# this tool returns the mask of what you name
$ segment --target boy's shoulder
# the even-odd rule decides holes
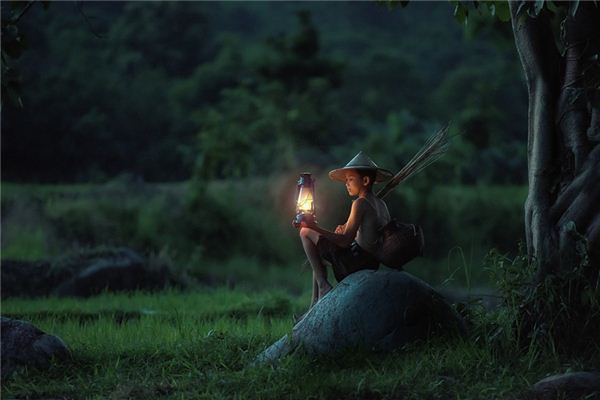
[[[375,211],[374,208],[373,204],[370,203],[367,199],[363,197],[360,197],[354,200],[353,201],[353,207],[356,207],[358,211],[359,210],[363,210],[367,212],[371,211],[371,210]]]

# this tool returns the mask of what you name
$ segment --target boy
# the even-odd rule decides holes
[[[377,249],[379,236],[377,231],[391,220],[386,204],[374,194],[372,190],[373,184],[387,180],[392,176],[391,172],[378,167],[370,158],[361,151],[344,167],[329,172],[329,177],[333,180],[344,182],[349,195],[358,197],[352,203],[350,214],[346,223],[338,226],[334,233],[320,227],[313,221],[305,221],[301,223],[300,236],[306,254],[313,270],[313,289],[311,307],[333,288],[327,279],[327,272],[323,260],[327,260],[331,263],[335,278],[339,282],[350,274],[362,269],[378,269],[379,263],[373,254]]]

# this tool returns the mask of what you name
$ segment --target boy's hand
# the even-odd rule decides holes
[[[313,229],[317,227],[318,227],[318,225],[314,219],[310,218],[305,218],[307,219],[303,219],[300,224],[300,227],[304,227]]]
[[[335,230],[335,233],[338,234],[343,234],[345,230],[345,224],[343,225],[338,225]]]

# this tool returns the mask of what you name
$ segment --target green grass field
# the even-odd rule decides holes
[[[173,265],[194,277],[216,281],[225,286],[246,285],[258,289],[281,287],[298,294],[304,287],[305,279],[297,279],[305,259],[297,232],[290,224],[293,213],[293,195],[295,188],[295,176],[278,176],[267,179],[212,181],[196,187],[194,182],[164,183],[145,183],[116,180],[101,184],[57,185],[1,183],[2,217],[1,259],[35,260],[59,257],[74,251],[102,246],[127,246],[150,258],[160,255]],[[455,286],[489,286],[486,272],[480,268],[486,253],[492,247],[514,254],[518,243],[522,238],[522,209],[526,188],[522,186],[442,186],[424,187],[408,184],[386,198],[391,214],[401,220],[422,225],[425,233],[426,257],[412,261],[406,270],[436,286],[450,279]],[[319,176],[324,183],[319,186],[319,220],[323,227],[332,228],[346,219],[351,200],[338,187],[327,184],[325,176]]]
[[[504,399],[521,394],[531,384],[549,374],[590,368],[594,360],[561,360],[558,356],[529,349],[520,352],[503,348],[503,339],[489,339],[501,318],[497,316],[479,316],[468,340],[436,341],[415,344],[388,354],[369,354],[360,351],[317,359],[299,353],[286,358],[277,366],[251,366],[252,361],[261,350],[292,329],[292,313],[302,312],[308,301],[308,291],[298,298],[281,291],[251,292],[221,288],[189,292],[138,293],[129,295],[106,294],[86,300],[73,299],[5,300],[2,305],[3,315],[27,319],[47,332],[61,337],[71,347],[72,359],[64,364],[53,364],[48,371],[21,370],[2,385],[2,398],[122,399],[179,398],[218,399],[222,398],[359,399]]]
[[[287,209],[295,180],[282,177],[274,181],[238,182],[210,182],[205,193],[194,192],[191,183],[141,184],[116,181],[101,185],[23,185],[2,183],[2,259],[36,260],[52,259],[93,246],[129,246],[148,258],[150,265],[157,260],[194,279],[187,291],[166,291],[155,293],[105,294],[85,300],[49,298],[29,299],[10,298],[2,300],[2,315],[27,320],[51,334],[61,337],[72,350],[72,360],[53,364],[48,370],[22,369],[2,384],[2,398],[55,399],[148,399],[161,398],[236,399],[507,399],[521,397],[528,386],[550,374],[598,368],[600,349],[592,346],[584,358],[566,358],[536,345],[516,350],[510,314],[504,309],[489,313],[476,305],[468,306],[469,338],[417,343],[387,354],[370,354],[359,350],[320,359],[297,353],[282,360],[277,366],[252,366],[253,359],[266,347],[292,330],[292,316],[305,311],[310,299],[310,269],[304,262],[296,232],[288,225],[293,209]],[[424,225],[430,251],[426,257],[411,261],[405,269],[435,287],[497,290],[484,256],[494,242],[502,254],[518,242],[524,187],[471,187],[437,187],[430,190],[407,187],[390,198],[388,203],[393,214]],[[344,208],[322,207],[322,224],[329,227],[343,217]],[[342,197],[323,184],[319,193],[324,205],[337,203]]]

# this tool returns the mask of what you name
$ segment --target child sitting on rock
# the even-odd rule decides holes
[[[392,176],[391,172],[378,167],[370,158],[361,151],[344,167],[329,172],[329,176],[332,180],[344,182],[349,195],[358,197],[352,203],[350,214],[346,223],[338,226],[334,232],[323,229],[313,220],[301,221],[300,237],[306,254],[313,270],[313,286],[311,307],[328,293],[332,288],[327,278],[327,272],[324,259],[331,263],[335,278],[339,282],[351,273],[364,269],[378,269],[379,262],[374,255],[377,249],[379,238],[378,230],[390,221],[390,215],[385,202],[374,194],[372,188],[374,184],[387,180]]]

